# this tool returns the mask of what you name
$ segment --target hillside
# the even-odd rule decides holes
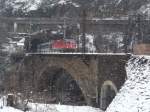
[[[67,16],[71,17],[80,16],[80,13],[84,6],[87,11],[89,16],[103,17],[110,16],[115,16],[116,13],[121,13],[121,15],[125,15],[126,14],[130,11],[134,11],[140,8],[141,6],[146,4],[150,2],[146,0],[104,0],[62,0],[5,0],[7,1],[1,0],[1,4],[4,4],[0,6],[1,11],[1,15],[2,14],[6,16],[27,16],[50,17],[54,17]]]
[[[150,61],[149,57],[141,56],[142,57],[137,56],[133,56],[128,62],[127,65],[126,70],[127,68],[127,79],[124,85],[113,101],[108,108],[106,112],[149,112],[150,108],[150,88]]]

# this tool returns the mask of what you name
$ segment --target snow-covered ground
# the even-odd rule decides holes
[[[150,57],[146,56],[133,56],[128,62],[126,69],[127,71],[127,80],[122,88],[113,101],[107,109],[106,112],[150,112]]]
[[[37,112],[102,112],[98,109],[86,106],[73,106],[59,105],[48,105],[44,104],[46,105],[40,104],[28,104],[31,106],[32,110],[31,112],[36,112],[36,110],[39,110]]]
[[[0,112],[23,112],[23,111],[15,109],[11,107],[2,107],[4,108],[0,108]]]
[[[25,112],[102,112],[100,109],[87,106],[71,106],[56,104],[58,105],[54,104],[41,104],[33,103],[29,103],[28,106],[30,109],[31,110]],[[6,97],[2,97],[0,100],[0,112],[22,112],[24,111],[20,110],[10,107],[6,106]]]

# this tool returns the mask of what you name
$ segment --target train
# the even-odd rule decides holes
[[[37,51],[40,52],[73,52],[77,51],[77,42],[73,39],[58,39],[56,40],[50,40],[52,41],[42,43],[37,46]]]

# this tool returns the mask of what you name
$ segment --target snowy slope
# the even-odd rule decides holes
[[[133,56],[129,61],[126,68],[127,72],[127,80],[122,88],[118,94],[108,108],[106,112],[150,112],[150,58],[148,57],[144,57],[136,56],[138,57]]]
[[[6,2],[6,6],[8,7],[12,7],[13,9],[13,11],[17,11],[17,10],[21,9],[25,12],[33,11],[34,10],[38,10],[39,6],[40,7],[44,8],[41,6],[46,5],[45,7],[48,8],[53,8],[54,6],[67,5],[77,8],[83,5],[83,4],[90,5],[87,7],[99,7],[104,5],[104,3],[106,7],[107,4],[115,5],[116,5],[116,6],[120,4],[123,0],[108,0],[104,1],[92,0],[94,1],[90,0],[7,0]]]
[[[13,12],[14,12],[20,9],[25,12],[33,11],[34,10],[38,10],[38,9],[42,3],[46,2],[42,0],[9,0],[7,1],[6,2],[6,6],[8,7],[12,7],[13,8]],[[58,5],[63,5],[70,4],[74,6],[75,7],[80,7],[80,5],[76,3],[71,1],[72,0],[51,0],[47,2],[51,4],[47,4],[47,7],[52,7]]]
[[[99,109],[95,109],[91,107],[80,107],[66,106],[59,105],[55,106],[56,105],[46,106],[42,105],[42,106],[39,107],[39,105],[36,109],[36,107],[31,111],[25,111],[28,112],[100,112],[100,110]],[[23,112],[23,111],[15,109],[11,107],[5,107],[1,109],[0,108],[0,112]]]
[[[38,7],[42,1],[43,0],[8,0],[6,3],[6,4],[9,8],[10,6],[13,7],[13,11],[15,11],[19,9],[21,9],[25,11],[37,10]]]
[[[99,109],[87,106],[71,106],[61,105],[57,104],[59,105],[54,104],[56,105],[52,104],[43,104],[33,103],[29,103],[28,106],[30,109],[31,110],[25,112],[103,112]],[[6,104],[6,97],[2,97],[1,99],[0,97],[0,112],[22,112],[24,111],[20,110],[10,107],[7,107]]]

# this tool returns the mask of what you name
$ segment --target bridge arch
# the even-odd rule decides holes
[[[46,89],[47,93],[50,94],[52,101],[50,102],[54,103],[58,103],[58,102],[62,104],[82,105],[86,105],[86,101],[83,93],[82,90],[78,84],[78,83],[74,78],[68,71],[63,68],[58,67],[54,66],[50,67],[47,67],[44,72],[40,75],[39,75],[37,83],[40,83],[40,87],[39,85],[38,90],[43,91]]]
[[[112,81],[108,80],[106,81],[105,81],[101,87],[100,100],[100,108],[104,110],[106,110],[106,109],[112,101],[116,94],[117,94],[117,90],[118,91],[116,86]]]
[[[51,57],[40,58],[35,56],[35,58],[32,58],[34,61],[33,65],[38,65],[35,70],[36,70],[35,74],[36,78],[37,76],[39,77],[42,76],[42,75],[46,69],[53,68],[60,68],[68,72],[76,82],[80,88],[84,96],[87,105],[92,105],[91,98],[95,98],[96,94],[96,82],[95,80],[96,76],[95,70],[90,67],[92,66],[93,68],[95,63],[91,62],[94,63],[90,66],[84,62],[82,59],[82,58],[75,57],[73,58],[67,57],[58,58],[60,57],[55,57],[51,56]],[[37,79],[41,79],[39,78],[37,78]],[[94,84],[94,88],[93,86]]]

